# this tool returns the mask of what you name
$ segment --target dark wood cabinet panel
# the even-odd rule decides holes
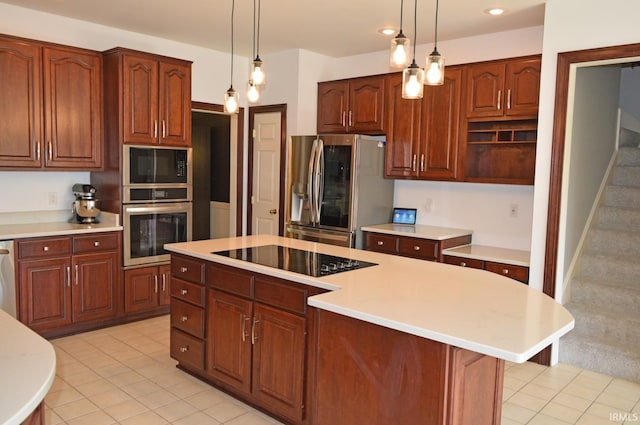
[[[117,312],[117,305],[116,284],[120,281],[117,277],[119,270],[118,254],[117,251],[98,253],[74,256],[72,269],[74,273],[73,284],[73,322],[110,318],[115,316]]]
[[[18,167],[37,168],[41,166],[41,145],[43,140],[41,54],[40,46],[21,41],[0,37],[0,92],[2,96],[0,103],[0,156],[0,167]]]
[[[171,298],[171,273],[172,273],[170,265],[162,265],[158,267],[159,284],[158,295],[158,306],[169,306]]]
[[[533,59],[519,60],[506,62],[506,77],[505,85],[508,89],[506,103],[506,115],[511,116],[537,117],[538,111],[540,88],[541,61],[538,57]]]
[[[366,231],[364,234],[364,249],[367,250],[431,261],[442,261],[443,257],[442,250],[456,246],[465,245],[471,243],[471,235],[466,235],[440,240],[427,239],[423,237],[403,236],[393,234],[381,233]]]
[[[204,369],[204,355],[205,349],[203,340],[192,336],[176,329],[172,327],[170,337],[170,356],[175,359],[181,364],[186,365],[197,370],[201,370]]]
[[[439,254],[439,245],[438,241],[416,238],[399,238],[399,246],[398,253],[405,256],[432,261],[438,260]]]
[[[508,264],[487,261],[485,264],[485,270],[493,272],[517,280],[524,283],[528,283],[529,277],[529,268],[527,267]]]
[[[181,146],[191,146],[191,66],[186,64],[163,61],[159,61],[159,74],[160,84],[159,95],[160,139],[159,143],[164,145]]]
[[[123,116],[124,133],[123,138],[124,143],[152,144],[156,142],[158,131],[158,90],[159,86],[157,61],[147,57],[125,54],[122,58],[122,64]]]
[[[124,271],[125,295],[125,312],[130,313],[144,311],[158,307],[158,297],[157,286],[158,284],[157,267],[145,267],[143,268],[133,269]]]
[[[197,305],[204,307],[205,305],[205,288],[201,285],[188,282],[173,277],[171,280],[170,289],[170,295],[175,298]]]
[[[484,261],[480,260],[460,257],[457,256],[443,255],[443,262],[447,264],[456,265],[462,267],[466,267],[480,269],[484,269]]]
[[[475,64],[467,67],[467,94],[466,98],[467,102],[467,117],[475,117],[502,116],[503,102],[505,63],[488,62],[490,63]]]
[[[385,253],[396,254],[399,252],[399,239],[397,236],[385,234],[370,232],[366,232],[364,236],[365,241],[364,245],[367,250]]]
[[[317,129],[319,133],[346,133],[383,134],[385,125],[385,76],[373,76],[344,80],[318,83]]]

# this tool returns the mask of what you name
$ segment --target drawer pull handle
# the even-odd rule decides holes
[[[44,246],[43,249],[44,252],[48,252],[49,251],[49,247],[48,246]]]
[[[184,315],[181,317],[181,321],[183,322],[187,322],[188,320],[188,316]]]
[[[94,241],[94,247],[98,247],[100,246],[100,242],[98,241]]]
[[[377,245],[380,246],[384,245],[384,242],[382,241],[377,241]]]
[[[460,262],[460,266],[462,267],[466,267],[467,265],[467,263],[463,261],[464,262]]]
[[[189,346],[183,346],[181,347],[180,348],[180,352],[184,353],[188,351],[189,351]]]
[[[502,272],[503,274],[507,275],[509,274],[509,270],[505,268],[505,269],[502,270]]]
[[[421,247],[419,246],[415,246],[413,247],[414,251],[420,251]]]
[[[186,273],[188,270],[188,268],[186,267],[181,267],[180,269],[181,273]]]
[[[186,295],[188,294],[188,290],[187,289],[183,289],[180,291],[181,295]]]

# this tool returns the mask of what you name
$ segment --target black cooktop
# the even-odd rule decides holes
[[[249,262],[315,277],[319,277],[377,265],[377,264],[363,261],[308,251],[276,245],[266,245],[262,246],[212,252],[211,253]]]

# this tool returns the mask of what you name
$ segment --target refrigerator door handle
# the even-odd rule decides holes
[[[315,192],[314,188],[315,184],[315,159],[318,143],[318,139],[314,139],[312,144],[310,156],[309,160],[308,179],[307,193],[309,198],[309,204],[311,224],[314,225],[315,223]]]
[[[324,189],[324,144],[322,139],[319,140],[316,158],[316,183],[317,187],[316,194],[316,223],[320,225],[320,218],[323,199]]]

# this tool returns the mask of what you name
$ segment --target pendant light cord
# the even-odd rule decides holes
[[[253,36],[252,53],[252,57],[255,57],[256,53],[256,0],[253,0]]]
[[[256,58],[259,58],[260,35],[261,7],[261,0],[258,0],[258,10],[257,29],[256,50]]]
[[[234,18],[235,4],[235,0],[232,0],[231,19],[231,63],[230,70],[231,68],[230,83],[231,90],[233,87],[233,77],[234,47],[234,36],[233,38],[234,32]]]
[[[399,33],[402,33],[403,23],[403,6],[404,0],[401,0],[401,8],[400,25],[400,29]]]
[[[434,50],[438,51],[437,50],[438,28],[438,14],[439,4],[439,0],[436,0],[435,22],[435,29],[434,46]]]
[[[414,3],[414,33],[413,54],[413,63],[415,63],[416,52],[417,38],[417,0],[415,0]]]

